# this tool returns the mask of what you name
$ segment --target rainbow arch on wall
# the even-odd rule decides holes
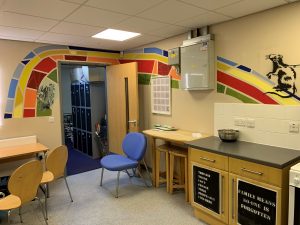
[[[265,93],[274,91],[273,87],[275,86],[275,83],[267,78],[267,77],[250,68],[227,59],[219,56],[217,58],[217,92],[225,94],[236,98],[245,103],[268,104],[293,105],[300,105],[300,96],[294,95],[289,98],[283,98],[279,96]],[[287,92],[286,94],[292,94]]]
[[[57,87],[58,78],[57,69],[59,61],[63,61],[98,63],[109,65],[131,62],[137,62],[138,66],[139,84],[149,85],[151,76],[160,75],[169,75],[172,79],[172,88],[178,88],[178,84],[179,76],[174,68],[168,65],[167,66],[168,52],[157,48],[145,48],[133,51],[128,51],[121,55],[118,51],[109,51],[69,46],[48,45],[46,46],[38,47],[26,55],[17,66],[12,76],[10,83],[6,105],[4,116],[5,119],[14,118],[23,118],[43,116],[47,116],[52,115],[52,111],[44,112],[40,111],[39,108],[37,99],[38,89],[43,82],[53,82]]]

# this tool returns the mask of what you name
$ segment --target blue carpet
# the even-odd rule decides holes
[[[69,153],[68,157],[67,168],[67,175],[72,175],[88,171],[96,169],[101,168],[100,161],[100,159],[93,159],[90,157],[74,149],[73,148],[71,145],[67,145],[68,149],[68,153]]]

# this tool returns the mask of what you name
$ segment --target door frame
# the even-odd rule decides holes
[[[59,91],[59,98],[60,116],[60,120],[61,130],[60,128],[61,134],[61,144],[65,144],[64,124],[63,121],[63,112],[62,108],[63,103],[62,96],[62,86],[61,69],[62,65],[67,65],[88,66],[92,66],[105,67],[105,68],[111,64],[95,63],[90,62],[74,61],[66,61],[60,60],[59,62],[58,60],[57,71]],[[105,89],[106,99],[107,97],[107,89],[106,78],[105,80]],[[106,110],[107,108],[107,100],[106,102]]]

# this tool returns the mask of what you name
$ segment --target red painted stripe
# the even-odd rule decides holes
[[[168,75],[171,69],[171,66],[160,62],[158,62],[158,74],[161,75]]]
[[[40,61],[36,67],[34,69],[48,73],[56,67],[56,62],[52,59],[48,57]]]
[[[35,89],[39,89],[38,88],[41,82],[47,74],[37,71],[33,70],[30,76],[29,80],[27,84],[27,87]]]
[[[218,81],[231,87],[265,104],[279,104],[260,90],[255,87],[240,80],[231,76],[220,71],[217,71],[217,81]]]
[[[65,55],[65,59],[67,60],[80,61],[86,61],[87,60],[87,56],[81,56],[69,55]]]
[[[28,117],[26,118],[31,117],[35,117],[35,109],[24,109],[24,112],[23,117],[25,118]]]
[[[141,73],[152,73],[154,64],[154,60],[119,60],[121,64],[126,63],[133,62],[137,62],[138,64],[138,72]]]

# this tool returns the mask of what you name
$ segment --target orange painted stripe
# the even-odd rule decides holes
[[[95,62],[109,64],[113,65],[120,64],[119,60],[117,59],[104,58],[100,57],[95,57],[91,56],[87,58],[87,62]]]

